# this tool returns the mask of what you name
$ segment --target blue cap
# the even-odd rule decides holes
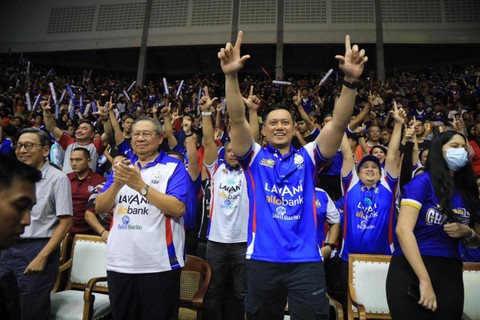
[[[360,169],[363,164],[368,161],[371,161],[375,163],[379,168],[380,170],[381,166],[380,162],[378,158],[372,155],[365,155],[362,159],[358,164],[358,169]]]

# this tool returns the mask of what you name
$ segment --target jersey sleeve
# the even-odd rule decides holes
[[[428,175],[424,173],[415,177],[407,184],[403,187],[402,194],[401,206],[406,205],[412,206],[419,210],[420,210],[428,195],[428,190],[430,190]]]
[[[176,167],[169,180],[166,190],[166,194],[175,197],[186,205],[188,206],[187,197],[189,190],[189,184],[185,183],[185,181],[191,181],[191,180],[182,162],[178,162]]]

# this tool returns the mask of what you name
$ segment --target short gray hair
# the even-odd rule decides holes
[[[159,136],[160,136],[163,134],[163,130],[161,124],[156,120],[150,117],[142,116],[138,118],[137,118],[133,124],[132,128],[135,128],[136,124],[140,121],[147,121],[151,122],[154,126],[156,134]]]
[[[20,132],[19,137],[26,133],[31,133],[36,134],[41,144],[45,146],[51,146],[52,142],[49,135],[45,132],[37,128],[25,128]]]

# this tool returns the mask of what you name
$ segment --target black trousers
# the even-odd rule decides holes
[[[107,271],[110,303],[111,303],[112,316],[114,320],[177,320],[178,316],[180,289],[180,281],[181,269],[156,273],[136,274],[129,274]]]
[[[306,320],[329,319],[329,302],[326,296],[326,290],[324,266],[322,262],[290,263],[276,263],[253,260],[247,260],[247,283],[248,291],[245,305],[248,320],[284,320],[284,309],[288,298],[289,311],[292,320]]]
[[[403,256],[393,256],[390,265],[387,277],[386,287],[387,299],[392,319],[419,319],[458,320],[462,319],[464,297],[464,293],[462,263],[459,259],[428,256],[422,256],[423,261],[430,277],[437,300],[437,310],[434,312],[426,309],[407,294],[409,284],[418,286],[419,280],[405,257]]]

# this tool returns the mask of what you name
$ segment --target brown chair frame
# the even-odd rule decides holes
[[[197,291],[191,299],[189,299],[182,297],[182,280],[180,291],[181,291],[180,306],[182,308],[186,308],[191,310],[196,311],[197,316],[197,320],[203,320],[203,311],[205,310],[205,306],[204,301],[206,292],[207,292],[211,276],[211,270],[209,264],[203,259],[199,257],[191,255],[187,255],[185,265],[182,270],[182,274],[188,271],[198,272],[200,275],[198,289]]]
[[[349,257],[348,285],[347,309],[348,311],[348,319],[360,318],[361,320],[366,319],[391,319],[390,314],[382,313],[371,313],[367,312],[365,306],[360,303],[357,298],[355,292],[355,288],[353,282],[354,274],[354,263],[355,261],[387,263],[389,264],[392,256],[386,255],[355,254],[350,254]],[[357,314],[354,314],[352,306],[355,306],[357,309]]]

